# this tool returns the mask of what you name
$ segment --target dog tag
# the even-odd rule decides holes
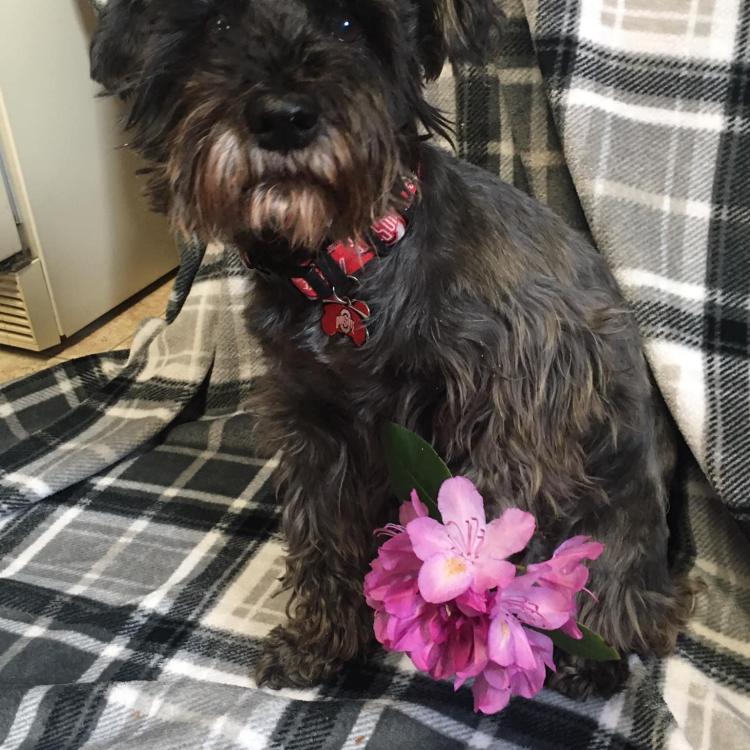
[[[349,337],[358,348],[368,340],[368,333],[365,322],[370,315],[370,310],[367,304],[361,301],[341,300],[337,298],[324,301],[324,311],[321,320],[321,327],[325,334],[331,337],[338,335],[344,335]]]

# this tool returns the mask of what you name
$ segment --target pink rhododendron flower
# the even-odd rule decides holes
[[[516,666],[522,669],[534,669],[536,664],[529,636],[533,631],[523,627],[525,625],[548,630],[554,630],[562,626],[569,618],[571,597],[556,590],[539,586],[533,576],[527,574],[518,576],[506,588],[498,589],[491,614],[492,622],[489,632],[489,651],[491,659],[501,666]]]
[[[553,645],[549,637],[541,633],[529,630],[527,636],[534,665],[526,669],[516,665],[504,667],[490,661],[475,681],[472,690],[474,697],[475,710],[487,714],[493,714],[505,708],[511,696],[518,695],[531,699],[542,689],[546,675],[546,668],[556,671],[552,657]]]
[[[417,668],[425,672],[435,679],[458,678],[457,688],[468,679],[477,675],[484,669],[487,663],[487,632],[489,625],[487,617],[467,617],[456,608],[445,604],[437,605],[427,603],[424,610],[420,629],[421,643],[408,652]]]
[[[390,615],[383,609],[376,610],[374,631],[378,641],[390,651],[408,653],[417,668],[435,679],[457,678],[456,688],[460,687],[466,680],[479,674],[488,663],[487,648],[489,621],[487,616],[470,617],[463,614],[457,607],[422,602],[416,608],[413,615],[403,618]]]
[[[380,531],[392,537],[381,546],[377,557],[371,564],[372,571],[365,577],[365,596],[368,605],[377,611],[383,608],[388,614],[403,618],[413,617],[422,600],[418,593],[418,574],[421,567],[421,562],[414,553],[410,539],[403,525],[390,524]],[[404,503],[400,510],[400,519],[403,524],[420,517],[426,517],[428,510],[413,491],[411,503]]]
[[[576,537],[559,546],[550,560],[531,565],[520,575],[507,557],[526,548],[536,526],[531,515],[515,508],[507,511],[498,520],[486,523],[482,498],[468,479],[455,478],[444,481],[437,498],[442,523],[428,517],[428,510],[413,491],[410,502],[401,505],[398,524],[390,524],[379,532],[391,537],[382,545],[365,579],[366,603],[375,610],[374,632],[378,641],[389,650],[408,654],[417,668],[436,679],[453,679],[456,690],[471,679],[476,711],[493,714],[506,706],[513,694],[531,698],[543,687],[547,668],[554,670],[552,639],[537,630],[562,630],[581,638],[576,622],[576,596],[588,580],[588,571],[582,561],[596,559],[604,548],[587,537]]]
[[[413,552],[409,538],[406,534],[396,534],[381,546],[379,555],[372,565],[372,570],[365,578],[365,594],[368,605],[376,609],[381,605],[389,614],[399,617],[407,617],[413,615],[418,604],[418,575],[420,568],[420,562]]]
[[[436,679],[456,677],[462,682],[479,674],[487,663],[487,640],[489,603],[487,594],[480,595],[469,590],[449,605],[444,603],[438,605],[425,601],[418,591],[418,575],[423,563],[413,551],[411,539],[403,526],[392,524],[380,531],[391,536],[382,546],[365,579],[365,595],[368,605],[375,609],[374,629],[377,640],[389,650],[408,653],[418,668]],[[402,525],[427,516],[427,509],[413,492],[411,503],[404,503],[399,511]]]
[[[557,548],[549,560],[528,566],[527,574],[535,578],[539,586],[556,591],[567,597],[569,602],[568,617],[559,628],[573,638],[579,639],[583,636],[576,622],[577,611],[576,594],[584,588],[589,576],[589,569],[583,564],[583,560],[595,560],[602,554],[604,547],[601,543],[595,542],[586,536],[576,536],[566,541]]]
[[[476,593],[481,593],[493,587],[506,585],[515,575],[515,566],[505,558],[525,548],[534,532],[535,522],[532,515],[517,509],[508,509],[499,519],[486,524],[483,500],[472,483],[462,476],[445,480],[438,493],[438,506],[443,523],[428,517],[415,518],[405,526],[417,557],[424,562],[419,573],[418,582],[420,593],[425,600],[432,603],[447,602],[470,590]]]
[[[407,653],[418,648],[425,648],[420,628],[425,614],[425,603],[418,591],[418,574],[422,563],[414,553],[410,539],[403,525],[390,524],[379,532],[391,536],[380,548],[378,556],[371,564],[371,571],[365,576],[364,591],[367,604],[375,610],[374,632],[377,639],[388,650]],[[410,503],[404,503],[399,511],[402,524],[427,515],[427,509],[414,492]]]

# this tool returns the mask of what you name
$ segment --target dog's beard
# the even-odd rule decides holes
[[[294,248],[315,250],[328,238],[361,235],[375,218],[387,212],[394,202],[393,189],[404,172],[396,136],[383,106],[374,106],[374,101],[365,101],[340,117],[341,121],[329,123],[309,147],[284,154],[260,149],[242,125],[226,120],[227,102],[208,97],[177,126],[171,140],[163,177],[168,182],[169,212],[176,229],[208,239],[230,240],[240,232],[282,237]]]

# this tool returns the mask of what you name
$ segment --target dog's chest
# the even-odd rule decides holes
[[[271,371],[279,387],[309,401],[344,414],[357,421],[391,419],[404,408],[403,402],[413,399],[422,409],[438,390],[438,378],[430,378],[418,346],[411,345],[412,335],[405,323],[392,314],[399,302],[387,291],[363,282],[358,299],[371,309],[371,317],[364,321],[370,338],[361,345],[353,338],[347,321],[342,321],[341,330],[326,326],[326,318],[331,312],[323,303],[297,299],[260,284],[250,306],[249,327],[260,338]]]

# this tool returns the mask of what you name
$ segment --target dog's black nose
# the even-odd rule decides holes
[[[250,103],[246,109],[247,123],[262,149],[285,152],[303,148],[311,143],[317,132],[320,114],[318,107],[311,98],[301,95],[296,96],[278,97],[267,96],[259,97]]]

